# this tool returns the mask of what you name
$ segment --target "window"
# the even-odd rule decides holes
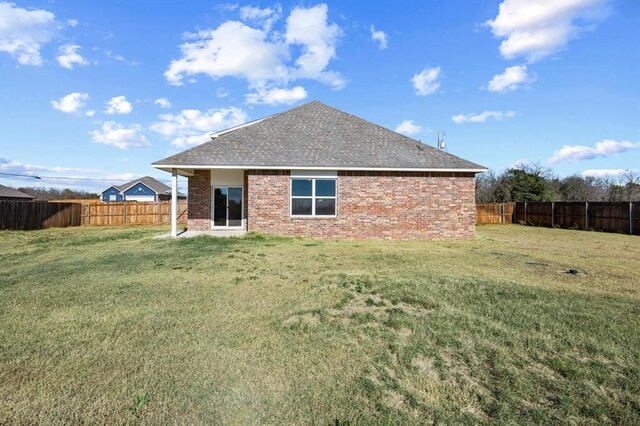
[[[291,216],[336,216],[336,179],[312,178],[291,178]]]
[[[115,201],[117,200],[117,196],[114,194],[110,194],[109,197],[109,201]]]

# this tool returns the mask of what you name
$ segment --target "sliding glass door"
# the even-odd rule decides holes
[[[214,227],[242,227],[243,223],[243,187],[214,187],[213,202],[213,223]]]

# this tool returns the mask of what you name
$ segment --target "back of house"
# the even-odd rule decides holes
[[[318,102],[314,101],[288,111],[213,134],[210,141],[152,164],[155,168],[188,177],[188,230],[236,229],[286,235],[324,238],[377,239],[393,239],[470,238],[475,235],[475,174],[487,170],[481,166]]]

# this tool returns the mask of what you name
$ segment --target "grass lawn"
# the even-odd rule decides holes
[[[256,236],[239,239],[151,239],[166,228],[82,228],[0,233],[0,423],[265,424],[469,424],[487,423],[640,424],[640,237],[612,234],[502,225],[479,227],[476,241],[404,242],[323,241]],[[576,268],[576,275],[563,273]]]

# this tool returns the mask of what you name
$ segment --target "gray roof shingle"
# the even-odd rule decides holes
[[[451,169],[484,170],[484,167],[430,146],[370,122],[315,101],[313,101],[290,110],[266,118],[249,125],[225,132],[211,141],[153,163],[155,167],[170,166],[217,166],[257,168],[264,167],[298,167],[387,169]]]
[[[13,188],[2,185],[0,185],[0,198],[18,198],[27,200],[31,200],[35,198],[35,197]]]
[[[126,190],[137,183],[140,182],[159,194],[169,194],[171,191],[171,187],[163,183],[152,177],[148,176],[143,177],[138,179],[135,179],[122,185],[117,186],[113,186],[122,192]],[[187,196],[179,192],[178,191],[178,196],[183,197]]]

